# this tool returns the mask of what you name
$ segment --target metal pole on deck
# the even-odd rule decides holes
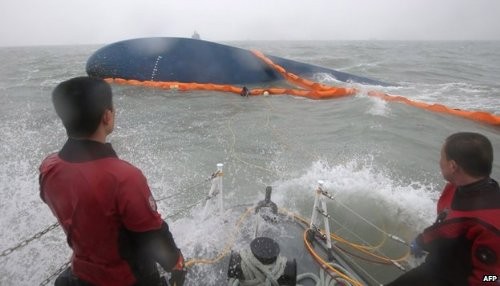
[[[328,257],[329,261],[333,261],[333,255],[332,244],[330,234],[329,217],[327,209],[327,205],[324,197],[333,198],[327,192],[323,190],[324,181],[320,180],[318,182],[318,188],[316,189],[315,200],[314,204],[311,218],[310,229],[316,232],[320,232],[320,226],[315,224],[316,223],[318,212],[323,216],[323,224],[325,229],[325,233],[323,237],[326,241],[326,245],[328,249]]]
[[[218,204],[216,203],[211,203],[212,199],[216,198],[215,197],[215,196],[219,196],[219,202],[218,200],[219,210],[220,214],[222,215],[224,211],[223,200],[223,191],[222,178],[223,174],[222,172],[223,164],[218,162],[217,166],[217,170],[216,172],[212,174],[211,181],[211,186],[210,190],[206,199],[204,210],[204,216],[208,216],[209,204]]]
[[[222,171],[223,165],[222,163],[218,163],[217,166],[218,178],[217,176],[219,191],[219,210],[221,215],[223,215],[224,211],[223,200],[223,183],[222,179],[223,173]]]
[[[315,229],[316,226],[315,223],[317,219],[317,211],[321,194],[321,192],[320,191],[324,183],[322,180],[319,180],[318,183],[318,188],[316,191],[314,203],[312,213],[310,225],[310,229]]]

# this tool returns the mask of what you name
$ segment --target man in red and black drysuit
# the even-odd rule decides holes
[[[67,242],[73,251],[71,267],[56,279],[55,286],[92,285],[119,286],[136,285],[146,286],[166,285],[166,281],[160,276],[155,263],[159,263],[167,272],[172,272],[171,285],[182,285],[184,278],[184,266],[182,254],[176,245],[167,224],[163,221],[156,209],[156,205],[144,176],[140,170],[129,163],[118,158],[111,145],[106,142],[106,138],[114,129],[115,111],[113,107],[111,87],[101,79],[85,77],[77,77],[61,83],[53,90],[52,99],[56,112],[61,119],[68,135],[68,140],[59,152],[48,156],[40,165],[40,194],[58,220],[67,236]]]
[[[416,285],[486,285],[485,278],[493,275],[500,276],[500,189],[498,183],[490,177],[493,159],[493,150],[491,142],[484,136],[477,133],[464,132],[453,134],[447,138],[441,151],[440,167],[444,178],[449,182],[440,197],[437,206],[437,221],[421,233],[411,245],[411,253],[418,257],[423,255],[424,251],[428,252],[425,262],[396,279],[388,286],[403,285],[409,286]]]

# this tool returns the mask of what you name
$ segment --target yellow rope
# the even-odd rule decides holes
[[[235,114],[227,121],[228,125],[228,129],[230,132],[232,136],[232,143],[230,147],[230,156],[231,156],[238,161],[242,163],[252,167],[258,169],[274,174],[274,172],[273,171],[262,166],[251,163],[244,160],[240,158],[237,154],[235,150],[236,140],[236,135],[232,127],[232,124],[233,118],[237,115]]]
[[[358,286],[363,286],[363,284],[359,281],[352,278],[346,275],[340,271],[336,269],[331,265],[320,257],[314,250],[310,244],[307,239],[307,230],[305,230],[303,235],[303,239],[306,246],[309,251],[314,258],[319,262],[321,266],[325,268],[325,267],[332,271],[336,273],[342,278],[350,282],[354,285]]]
[[[286,146],[290,150],[294,149],[286,142],[290,142],[289,138],[284,133],[273,127],[269,124],[265,125],[269,128],[276,138],[285,138],[281,140],[280,140],[282,144]],[[299,145],[299,148],[303,153],[308,155],[313,161],[317,161],[320,157],[316,155],[311,152],[306,148],[301,148]],[[270,108],[270,110],[275,110],[274,106],[270,103],[268,99],[265,98],[264,100],[266,103]],[[268,123],[269,121],[269,113],[268,116]]]
[[[379,259],[385,262],[390,262],[395,261],[397,262],[406,260],[409,255],[409,251],[402,257],[394,259],[387,257],[380,256],[367,250],[373,250],[377,247],[358,244],[351,242],[343,237],[339,236],[334,233],[330,233],[330,237],[336,241],[350,246],[368,255]],[[296,219],[300,221],[309,227],[309,221],[297,214],[288,211],[284,209],[280,209],[280,211],[284,211],[286,214],[291,215]],[[384,235],[385,239],[387,237]],[[386,239],[382,240],[385,241]],[[321,231],[324,232],[324,230]]]

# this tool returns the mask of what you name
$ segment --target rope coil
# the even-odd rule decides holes
[[[279,277],[283,275],[287,261],[286,257],[278,256],[276,262],[269,265],[265,265],[260,262],[252,253],[249,249],[245,249],[240,253],[241,257],[241,268],[244,274],[245,280],[241,281],[234,279],[232,282],[230,278],[229,285],[235,286],[239,285],[248,286],[255,286],[259,285],[266,286],[279,286],[277,281]]]

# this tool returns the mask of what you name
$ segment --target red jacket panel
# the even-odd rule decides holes
[[[163,221],[158,213],[145,178],[139,169],[124,161],[117,158],[110,145],[109,150],[93,158],[74,161],[63,160],[60,155],[64,149],[58,154],[52,154],[43,161],[40,167],[40,196],[48,205],[66,233],[68,243],[73,250],[72,265],[73,272],[76,276],[93,284],[114,286],[133,285],[136,280],[126,260],[121,257],[119,249],[119,233],[121,228],[136,232],[141,232],[159,229],[162,225]],[[74,156],[70,152],[68,156]]]

